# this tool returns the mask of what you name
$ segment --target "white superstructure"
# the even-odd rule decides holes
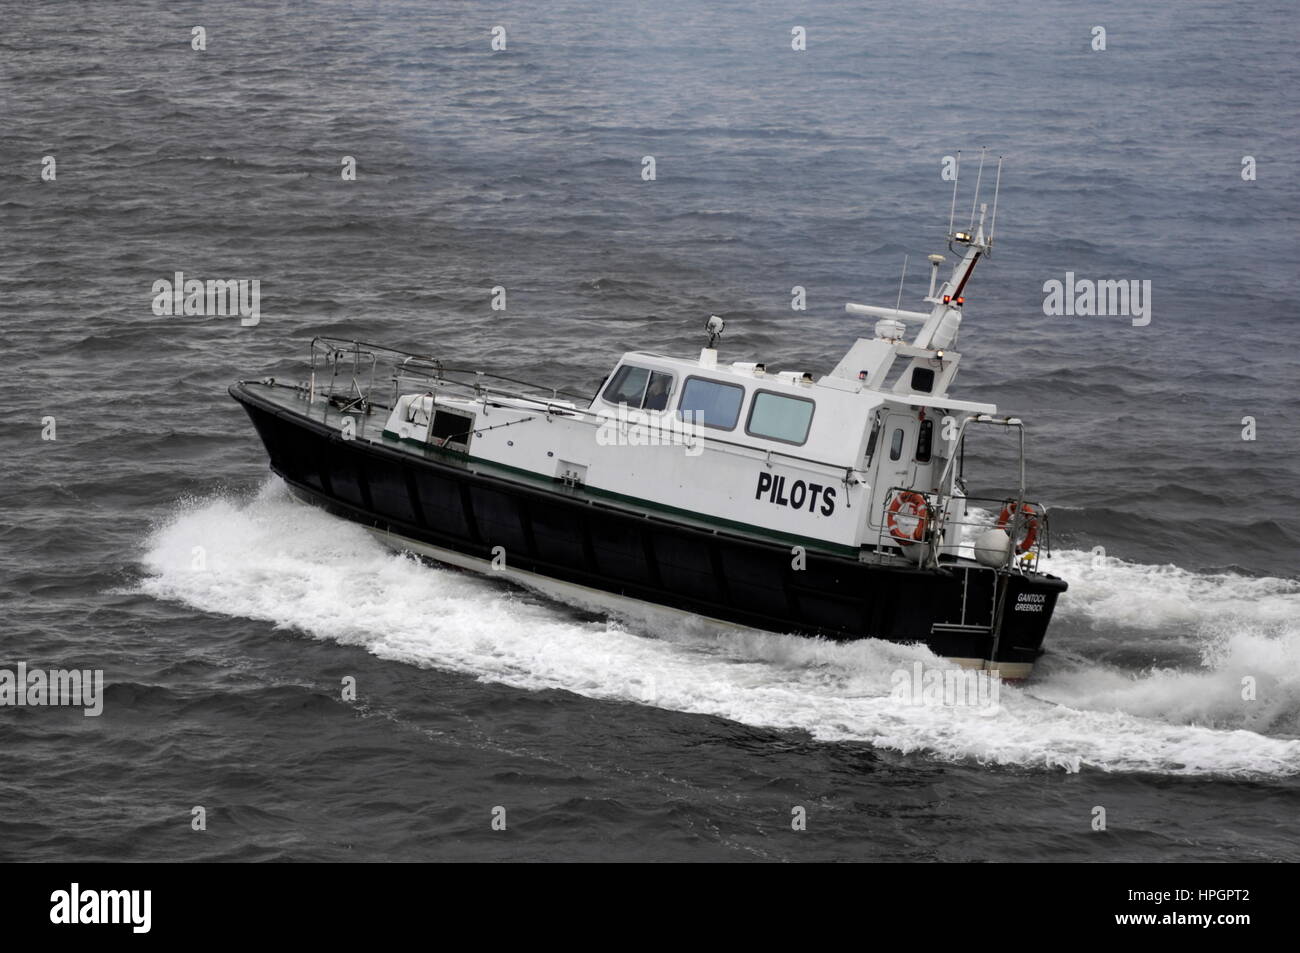
[[[775,372],[760,362],[722,362],[715,345],[723,322],[711,318],[709,345],[694,360],[638,351],[625,353],[589,404],[518,393],[509,396],[486,387],[442,391],[435,372],[427,392],[401,394],[384,430],[388,437],[464,454],[469,458],[681,515],[841,551],[899,555],[930,562],[958,550],[958,533],[944,530],[964,519],[964,499],[952,460],[969,420],[1019,427],[1019,421],[995,419],[995,405],[956,399],[949,394],[962,358],[957,347],[967,283],[978,260],[990,251],[983,206],[973,231],[949,231],[949,248],[959,256],[949,278],[936,288],[942,257],[933,255],[927,312],[848,304],[849,313],[876,318],[873,337],[858,339],[831,371],[818,377],[801,369]],[[919,513],[934,524],[912,538],[919,505],[897,512],[899,490],[914,491],[926,500]]]

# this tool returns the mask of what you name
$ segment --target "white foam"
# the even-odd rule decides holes
[[[1071,589],[1058,606],[1056,620],[1077,623],[1133,641],[1155,636],[1181,645],[1199,657],[1201,668],[1192,670],[1155,667],[1137,674],[1098,666],[1064,667],[1035,689],[1036,694],[1060,703],[1089,708],[1111,708],[1171,722],[1242,728],[1294,736],[1300,729],[1300,582],[1274,577],[1251,577],[1233,573],[1193,573],[1173,565],[1155,566],[1138,564],[1083,551],[1065,551],[1044,562],[1044,568],[1067,579]]]
[[[839,645],[791,636],[741,632],[717,633],[686,625],[646,633],[611,622],[581,622],[563,608],[471,574],[432,567],[388,551],[358,527],[292,501],[276,480],[249,501],[213,498],[184,506],[146,543],[144,592],[211,612],[261,619],[323,639],[359,645],[382,658],[460,672],[525,690],[560,689],[595,698],[641,703],[779,729],[801,730],[825,741],[856,741],[929,756],[1014,766],[1248,776],[1300,774],[1300,743],[1247,730],[1224,730],[1171,719],[1172,700],[1162,707],[1111,674],[1071,669],[1024,690],[1003,685],[998,709],[906,705],[891,695],[891,674],[917,660],[936,667],[945,665],[923,648],[868,641]],[[1177,676],[1157,677],[1171,696],[1178,695]],[[1276,661],[1296,672],[1294,656],[1281,649]],[[203,547],[206,569],[194,569],[195,546]],[[1198,712],[1188,709],[1185,721],[1197,721]]]
[[[1171,564],[1160,566],[1136,564],[1089,551],[1063,551],[1044,561],[1041,568],[1065,578],[1071,585],[1069,599],[1062,602],[1061,612],[1100,625],[1122,625],[1151,628],[1234,620],[1265,627],[1284,626],[1300,621],[1300,581],[1270,577],[1253,577],[1232,573],[1196,574]]]

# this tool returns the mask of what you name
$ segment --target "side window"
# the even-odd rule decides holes
[[[630,408],[640,408],[650,373],[647,369],[630,365],[622,365],[604,390],[603,398],[609,403],[616,404],[626,403]]]
[[[673,375],[630,365],[621,366],[604,390],[603,399],[612,404],[627,404],[630,409],[642,409],[660,411],[666,409],[672,390]]]
[[[900,428],[894,430],[891,440],[891,444],[889,458],[892,461],[900,460],[902,452],[904,439],[904,430]]]
[[[927,463],[931,461],[932,448],[933,421],[928,419],[921,422],[919,426],[918,438],[915,459],[919,463]]]
[[[787,396],[765,391],[758,391],[753,401],[745,431],[752,435],[794,444],[803,444],[807,438],[815,406],[812,400]]]
[[[695,420],[715,429],[731,430],[736,426],[744,393],[744,387],[695,377],[686,378],[678,408],[679,415],[684,417],[688,413],[694,412]]]
[[[643,409],[653,411],[662,411],[667,408],[672,389],[672,376],[666,373],[656,372],[651,372],[643,406]]]

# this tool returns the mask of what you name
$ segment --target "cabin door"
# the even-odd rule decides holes
[[[890,489],[896,487],[913,487],[916,473],[915,453],[918,429],[918,421],[912,415],[891,413],[885,416],[877,442],[873,467],[875,475],[873,507],[869,518],[871,527],[880,528],[883,508],[891,498]]]

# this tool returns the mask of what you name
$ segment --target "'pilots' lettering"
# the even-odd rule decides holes
[[[795,481],[792,485],[790,495],[790,500],[791,506],[797,509],[802,508],[807,495],[807,487],[803,481]]]
[[[766,493],[767,502],[778,505],[831,517],[835,510],[836,494],[834,487],[825,487],[819,484],[796,480],[789,484],[787,494],[787,477],[762,471],[758,476],[754,499],[762,499]]]
[[[832,515],[834,511],[836,493],[834,487],[825,487],[821,511],[823,515],[828,516]]]

